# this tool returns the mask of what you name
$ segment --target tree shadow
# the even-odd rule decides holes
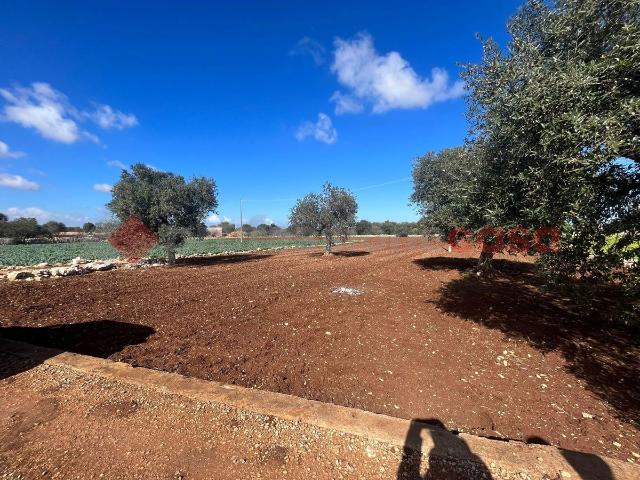
[[[404,442],[402,459],[397,472],[397,480],[452,479],[484,480],[493,478],[490,471],[481,459],[471,451],[466,442],[455,432],[448,432],[442,422],[437,419],[412,419]],[[428,463],[424,477],[421,473],[423,453],[428,455]],[[427,445],[431,448],[428,453],[422,451]],[[425,443],[424,434],[428,437]]]
[[[331,256],[348,258],[353,257],[358,257],[370,255],[370,251],[332,251]],[[325,254],[322,252],[314,252],[309,255],[315,257],[323,257]]]
[[[614,480],[614,476],[609,466],[598,456],[593,454],[573,451],[572,450],[558,449],[561,454],[578,474],[582,480]],[[526,443],[530,444],[545,445],[551,445],[544,439],[537,436],[531,436],[526,439]]]
[[[42,327],[0,327],[0,340],[5,339],[17,341],[46,348],[32,348],[28,345],[13,344],[12,352],[3,351],[0,355],[0,380],[30,369],[38,365],[48,358],[62,351],[66,351],[104,358],[108,357],[122,350],[127,346],[143,343],[156,331],[152,328],[142,325],[110,320],[97,320],[82,323],[57,325]]]
[[[232,264],[262,260],[271,257],[271,254],[226,254],[224,255],[218,255],[202,257],[188,257],[177,259],[176,263],[173,267],[187,267],[208,266]]]
[[[567,371],[585,381],[587,388],[615,408],[617,416],[623,421],[637,424],[640,420],[640,384],[637,380],[637,373],[640,369],[640,342],[634,329],[610,321],[615,305],[605,297],[596,301],[601,308],[586,311],[570,299],[541,289],[531,264],[500,259],[496,264],[497,271],[494,276],[485,278],[468,275],[450,281],[441,287],[440,294],[434,304],[443,311],[477,323],[489,328],[499,330],[509,337],[523,339],[542,352],[559,351],[567,361]],[[439,270],[452,269],[464,271],[475,264],[473,259],[436,257],[414,261],[423,268]]]
[[[475,272],[477,269],[477,259],[470,258],[448,257],[430,257],[428,258],[414,260],[414,263],[428,270],[456,270],[462,272]],[[525,275],[533,277],[535,268],[532,263],[523,262],[501,259],[494,259],[492,263],[495,269],[503,275]]]

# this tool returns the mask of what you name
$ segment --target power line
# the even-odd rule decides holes
[[[358,188],[353,190],[354,191],[359,191],[371,189],[390,185],[395,184],[402,183],[411,180],[411,177],[402,177],[404,178],[389,181],[377,184],[370,185]]]
[[[386,186],[396,184],[403,183],[412,179],[412,177],[403,177],[403,178],[391,180],[384,182],[376,184],[368,185],[351,190],[355,192],[372,189]],[[298,198],[281,198],[277,199],[243,199],[244,204],[248,202],[253,203],[267,203],[290,202],[294,202],[298,200]]]

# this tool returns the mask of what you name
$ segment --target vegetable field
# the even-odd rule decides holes
[[[28,266],[46,262],[54,264],[68,262],[77,257],[87,260],[103,260],[119,258],[119,253],[108,242],[75,242],[71,243],[17,245],[0,245],[0,266]],[[213,254],[227,252],[242,252],[255,250],[288,247],[300,247],[322,245],[321,241],[314,239],[247,239],[241,243],[239,239],[208,239],[202,240],[188,239],[183,246],[178,249],[178,255]],[[162,247],[156,246],[149,253],[149,258],[164,258],[164,253]]]

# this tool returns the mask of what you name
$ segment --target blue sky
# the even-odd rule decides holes
[[[459,82],[459,63],[478,62],[482,50],[475,33],[506,42],[505,23],[520,3],[511,1],[411,2],[124,2],[49,2],[5,0],[0,23],[0,213],[60,219],[71,225],[104,218],[109,186],[118,181],[119,166],[139,162],[189,177],[195,175],[213,176],[219,188],[219,217],[238,221],[240,198],[245,199],[245,218],[285,223],[294,199],[320,189],[325,180],[354,190],[359,202],[359,217],[374,220],[416,220],[415,209],[408,204],[412,160],[425,152],[461,144],[466,133],[464,92]]]

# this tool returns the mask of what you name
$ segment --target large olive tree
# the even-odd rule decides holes
[[[490,40],[485,42],[482,63],[466,67],[464,75],[469,93],[469,114],[472,124],[470,148],[480,153],[480,188],[491,192],[481,204],[486,222],[498,225],[517,223],[527,226],[552,225],[562,228],[561,251],[543,258],[540,264],[558,279],[577,274],[584,280],[607,279],[614,273],[632,272],[631,279],[638,278],[640,223],[640,21],[640,0],[529,0],[517,13],[507,26],[512,38],[504,51]]]
[[[207,215],[217,208],[217,195],[215,182],[211,178],[195,177],[188,182],[181,176],[156,170],[142,164],[132,165],[131,171],[123,170],[120,179],[113,187],[111,202],[106,205],[122,222],[133,215],[139,217],[145,225],[158,235],[160,244],[165,247],[169,264],[175,263],[175,255],[176,247],[183,243],[188,235],[195,234]]]
[[[349,229],[354,228],[357,209],[357,202],[352,193],[345,189],[334,186],[327,182],[324,186],[321,194],[311,193],[297,201],[290,214],[290,226],[295,229],[315,233],[319,235],[324,235],[326,241],[325,254],[330,254],[336,236],[347,236]]]

